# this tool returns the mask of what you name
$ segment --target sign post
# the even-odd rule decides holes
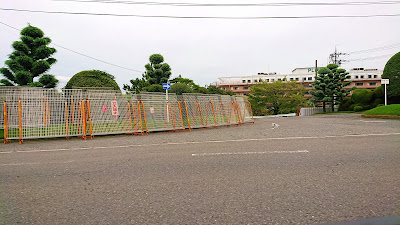
[[[386,85],[389,84],[389,79],[381,79],[381,84],[384,84],[385,86],[385,92],[384,90],[385,98],[385,105],[387,105],[387,90]]]
[[[171,90],[171,84],[169,83],[163,83],[162,85],[164,90],[165,88],[166,92],[166,98],[167,106],[166,104],[167,116],[167,122],[171,121],[170,120],[169,117],[168,102],[168,90]]]

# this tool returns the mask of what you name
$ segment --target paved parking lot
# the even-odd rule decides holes
[[[200,129],[189,132],[169,132],[153,133],[147,136],[135,136],[127,135],[96,137],[92,140],[65,139],[49,140],[27,140],[22,146],[15,142],[0,146],[0,223],[47,224],[122,224],[136,223],[235,224],[251,223],[282,224],[304,224],[337,222],[367,218],[400,215],[400,120],[363,119],[356,115],[330,115],[326,116],[257,119],[256,123],[215,129]],[[272,129],[272,123],[279,124],[276,128]]]

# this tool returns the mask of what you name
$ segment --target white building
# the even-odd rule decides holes
[[[225,90],[230,90],[237,94],[244,95],[250,92],[250,86],[257,84],[264,81],[267,82],[272,82],[285,79],[289,81],[293,81],[294,80],[304,87],[311,90],[312,88],[312,83],[315,79],[315,68],[310,67],[308,68],[296,68],[289,74],[265,73],[259,73],[256,75],[243,76],[231,77],[220,77],[218,81],[213,84],[218,86]],[[351,78],[348,80],[352,81],[351,85],[350,85],[345,88],[350,88],[357,85],[357,88],[363,88],[374,89],[380,85],[381,76],[384,70],[358,68],[354,68],[348,71]],[[320,67],[316,69],[320,69]]]

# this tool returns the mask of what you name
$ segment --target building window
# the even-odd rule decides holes
[[[375,82],[371,83],[368,84],[371,86],[376,86],[378,84]]]
[[[246,83],[246,80],[242,80],[242,83]]]
[[[312,77],[308,77],[308,80],[312,80]]]
[[[248,90],[249,88],[250,87],[246,86],[242,88],[245,90]]]
[[[266,82],[269,82],[269,79],[266,79]]]
[[[251,83],[251,80],[247,80],[248,83]]]
[[[368,78],[372,78],[372,75],[368,75]]]
[[[260,78],[259,81],[260,82],[264,81]]]
[[[365,84],[363,83],[355,83],[355,86],[363,86]]]
[[[360,77],[357,75],[353,78],[358,79]]]
[[[374,75],[374,78],[377,78],[378,76],[379,75]]]
[[[296,81],[299,81],[299,78],[295,78]]]
[[[274,79],[271,79],[271,82],[274,82]]]
[[[279,78],[278,81],[281,81],[283,79]]]
[[[303,76],[302,81],[306,81],[306,77],[304,77]]]
[[[364,77],[364,75],[361,75],[360,78],[363,79]]]
[[[290,78],[290,81],[293,81],[293,78]]]

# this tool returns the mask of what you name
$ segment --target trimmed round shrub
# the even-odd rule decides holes
[[[84,87],[91,87],[96,88],[94,87],[104,88],[104,87],[120,91],[120,89],[118,85],[115,80],[114,76],[103,71],[97,70],[92,70],[88,71],[82,71],[76,74],[70,79],[65,87],[65,89],[70,89]]]
[[[393,103],[396,102],[400,102],[400,52],[398,52],[398,53],[391,57],[386,64],[382,75],[382,78],[391,80],[390,81],[390,83],[387,87],[387,93],[388,97]]]
[[[352,102],[356,104],[369,104],[371,101],[373,97],[373,93],[371,90],[365,89],[358,89],[354,90],[352,95],[351,98]]]
[[[354,109],[355,112],[359,112],[363,110],[363,107],[361,106],[355,106]]]

